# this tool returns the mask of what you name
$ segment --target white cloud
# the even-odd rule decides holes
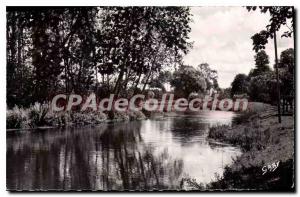
[[[229,87],[236,74],[241,73],[248,74],[251,68],[254,68],[254,61],[253,57],[255,54],[252,48],[252,43],[251,36],[264,29],[269,20],[269,15],[260,13],[259,11],[252,12],[248,12],[245,7],[192,7],[193,21],[191,24],[192,31],[190,37],[191,41],[194,41],[194,47],[184,59],[184,63],[195,66],[205,62],[210,64],[212,68],[216,69],[219,74],[219,83],[222,88]],[[278,35],[278,40],[279,56],[281,51],[290,47],[293,47],[293,40],[290,38],[281,38]],[[274,63],[274,57],[273,40],[269,40],[269,43],[266,48],[266,52],[270,56],[271,68]],[[285,32],[284,28],[279,32]]]

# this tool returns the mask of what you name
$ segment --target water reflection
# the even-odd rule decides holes
[[[216,174],[222,175],[224,166],[231,163],[233,158],[240,154],[239,150],[233,147],[207,140],[206,138],[209,127],[216,124],[216,119],[209,119],[213,114],[205,115],[200,114],[193,116],[182,116],[170,117],[163,120],[149,120],[124,123],[108,124],[97,127],[74,128],[39,132],[7,135],[7,188],[13,190],[23,189],[30,190],[68,189],[77,190],[121,190],[125,189],[134,190],[144,189],[148,190],[161,189],[184,189],[183,178],[191,177],[204,184],[213,180]],[[233,114],[228,112],[225,119],[226,124],[230,124]]]

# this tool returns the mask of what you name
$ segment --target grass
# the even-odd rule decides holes
[[[14,128],[18,129],[21,128],[25,128],[29,125],[27,121],[28,119],[28,112],[22,108],[18,108],[16,105],[13,109],[9,110],[7,110],[6,117],[6,127],[9,128]]]
[[[238,116],[236,116],[233,120],[233,125],[237,125],[245,123],[247,123],[257,116],[257,113],[253,112],[242,112],[244,113],[239,113]]]
[[[241,170],[236,171],[231,168],[227,166],[223,175],[223,177],[216,181],[211,183],[207,186],[208,189],[231,190],[242,190],[244,189],[258,191],[294,191],[293,184],[293,165],[294,163],[292,159],[282,162],[278,168],[274,172],[263,175],[260,167],[256,166],[245,168],[239,169]]]
[[[275,191],[294,191],[294,147],[294,121],[293,117],[282,117],[282,122],[280,125],[277,121],[277,117],[261,118],[255,115],[252,115],[247,118],[240,119],[239,124],[233,124],[233,126],[223,126],[215,127],[210,129],[208,137],[216,140],[232,144],[239,147],[243,150],[243,154],[235,160],[233,164],[226,167],[223,177],[207,186],[208,189],[225,189],[229,190],[244,189],[249,189]],[[281,162],[279,166],[274,172],[269,172],[264,175],[262,173],[262,167],[277,161]]]
[[[45,126],[56,127],[60,127],[74,125],[78,125],[99,124],[108,121],[120,121],[141,120],[147,117],[140,111],[128,111],[124,112],[112,111],[104,113],[99,111],[84,111],[86,112],[77,111],[65,112],[67,111],[59,112],[53,112],[50,108],[48,104],[35,103],[35,104],[25,109],[21,107],[16,106],[11,109],[7,109],[6,118],[6,129],[21,129],[36,128]]]

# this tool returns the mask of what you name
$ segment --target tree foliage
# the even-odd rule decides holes
[[[232,83],[231,84],[231,94],[232,98],[235,94],[243,94],[248,92],[249,81],[248,80],[248,76],[244,74],[237,74],[234,79]]]
[[[217,78],[218,80],[218,74],[216,70],[212,69],[208,63],[204,63],[200,64],[196,67],[185,65],[181,65],[178,70],[175,71],[171,77],[171,81],[170,83],[172,87],[174,87],[176,96],[182,96],[187,98],[192,93],[204,93],[206,94],[208,90],[215,89],[213,90],[218,90],[220,89],[218,83]]]
[[[276,96],[276,78],[274,72],[266,72],[266,73],[253,77],[250,79],[248,92],[251,100],[254,101],[268,103],[274,103]]]
[[[270,71],[269,62],[269,57],[264,50],[260,50],[262,51],[256,52],[258,53],[254,56],[255,62],[256,67],[249,73],[249,76],[250,78],[253,77],[260,75],[261,75],[266,72],[268,72]]]
[[[265,6],[247,6],[248,11],[254,11],[258,8],[261,13],[268,13],[270,16],[270,20],[268,24],[265,29],[251,37],[253,41],[253,50],[257,52],[265,48],[269,38],[273,39],[274,35],[279,31],[282,26],[285,26],[289,29],[280,36],[283,37],[292,37],[294,33],[294,7],[288,6],[279,6],[281,7],[274,6],[270,7],[270,6],[263,7]],[[251,82],[250,94],[251,94],[253,99],[258,100],[263,100],[266,102],[270,102],[271,98],[278,101],[280,93],[284,96],[293,94],[294,83],[293,78],[293,66],[291,66],[290,69],[279,73],[279,80],[277,80],[277,87],[280,86],[280,92],[277,92],[277,97],[272,90],[272,92],[268,91],[268,87],[273,86],[274,72],[267,72],[264,74],[256,75],[255,69],[250,73]],[[285,51],[281,56],[279,62],[275,64],[275,68],[284,67],[286,61],[289,62],[292,58],[291,52]],[[266,98],[266,96],[256,96],[263,92],[270,98]],[[274,91],[277,88],[272,87]],[[264,100],[259,98],[264,97]],[[251,77],[254,76],[252,79]]]
[[[174,87],[175,95],[179,97],[183,97],[188,98],[188,97],[191,93],[204,92],[207,88],[207,86],[205,78],[203,74],[203,73],[191,66],[183,65],[181,65],[178,70],[173,73],[173,76],[171,82],[171,86]]]
[[[217,71],[213,69],[211,69],[209,64],[207,63],[203,63],[199,65],[198,66],[197,68],[204,78],[206,82],[207,89],[213,88],[217,90],[219,89],[218,80],[217,82],[218,76]]]
[[[292,47],[281,52],[279,63],[279,68],[281,72],[279,74],[282,83],[281,86],[281,91],[284,96],[293,96],[295,93],[295,83],[294,85],[295,77],[295,67],[294,50]]]
[[[247,10],[250,11],[254,11],[257,9],[259,9],[261,13],[266,13],[270,14],[270,19],[269,23],[266,27],[266,29],[261,31],[262,32],[257,33],[253,36],[251,38],[253,41],[253,49],[257,52],[262,49],[265,49],[265,45],[268,43],[268,39],[273,37],[274,32],[278,31],[282,26],[287,26],[288,28],[289,30],[285,32],[280,36],[285,37],[290,37],[293,35],[294,31],[294,8],[289,6],[258,6],[247,6]],[[291,28],[287,25],[290,20],[291,26]]]
[[[59,92],[84,94],[90,91],[95,91],[99,95],[104,95],[110,92],[119,95],[130,89],[140,89],[144,90],[157,75],[167,67],[181,63],[183,55],[187,53],[191,45],[189,38],[191,16],[189,8],[183,7],[50,7],[7,7],[7,98],[9,107],[17,104],[25,106],[36,101],[44,101],[50,98],[55,94]],[[21,87],[17,92],[16,87]]]
[[[231,97],[235,94],[242,94],[247,93],[252,101],[262,102],[276,104],[276,79],[275,72],[269,69],[264,69],[264,64],[268,63],[267,57],[265,53],[261,50],[260,55],[255,55],[256,68],[251,70],[248,76],[244,74],[238,74],[235,78],[231,85]],[[281,94],[285,97],[286,96],[293,96],[295,91],[294,82],[294,49],[290,48],[283,51],[281,53],[279,61],[279,82]],[[257,61],[258,57],[261,60]],[[259,64],[263,67],[258,67]]]

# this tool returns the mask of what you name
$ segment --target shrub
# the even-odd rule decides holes
[[[107,115],[102,112],[75,112],[71,114],[71,117],[72,123],[77,124],[98,124],[104,122],[106,119],[107,121]]]
[[[93,123],[96,124],[103,122],[106,120],[107,120],[107,115],[102,112],[94,112],[92,115],[91,113],[92,117]]]
[[[119,121],[128,121],[130,119],[127,113],[125,112],[115,111],[113,112],[114,116],[113,114],[113,119]]]
[[[13,110],[8,110],[6,116],[6,128],[12,129],[15,128],[21,128],[22,120],[21,114],[14,108]]]
[[[14,129],[27,128],[29,127],[28,122],[28,112],[22,108],[16,106],[11,110],[7,110],[6,117],[6,128],[9,129]]]
[[[238,114],[235,118],[234,116],[233,123],[235,125],[239,125],[245,123],[249,123],[247,122],[251,121],[252,117],[255,117],[256,113],[254,112],[245,112]]]
[[[75,113],[71,113],[71,115],[72,123],[77,124],[91,124],[92,122],[92,117],[85,113],[79,112],[73,112]]]
[[[140,111],[131,111],[128,113],[130,120],[141,120],[146,119],[146,116]]]
[[[45,118],[46,122],[50,125],[55,126],[64,126],[72,124],[72,119],[71,121],[70,113],[66,112],[55,112],[51,111],[49,112],[48,112]]]
[[[251,78],[250,82],[249,91],[250,99],[254,101],[262,102],[267,103],[272,103],[274,99],[272,101],[272,98],[276,98],[276,82],[275,78],[274,73],[270,72],[254,77]]]
[[[49,105],[47,104],[41,104],[36,102],[35,104],[28,109],[28,114],[30,122],[30,125],[31,127],[42,126],[46,124],[47,124],[46,120],[45,118],[49,110]]]

